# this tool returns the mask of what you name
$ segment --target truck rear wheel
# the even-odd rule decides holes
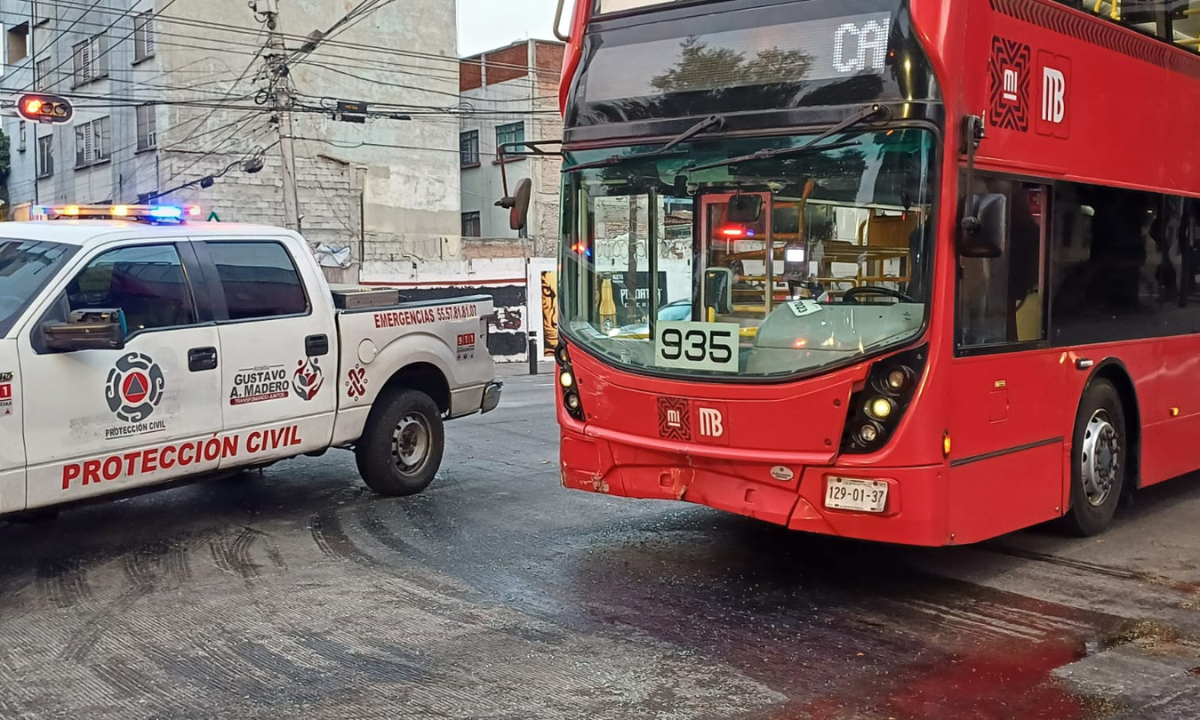
[[[1104,378],[1092,383],[1085,392],[1081,401],[1075,427],[1072,447],[1070,508],[1063,519],[1066,528],[1074,534],[1085,537],[1100,533],[1111,523],[1128,476],[1129,438],[1120,396],[1113,385]]]
[[[444,449],[444,429],[441,413],[435,402],[427,394],[411,389],[396,389],[382,394],[370,414],[363,434],[355,448],[358,469],[365,483],[374,491],[388,496],[406,496],[421,492],[432,482],[440,466]]]

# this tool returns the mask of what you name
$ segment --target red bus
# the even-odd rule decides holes
[[[1083,536],[1107,527],[1123,494],[1199,468],[1200,367],[1200,148],[1184,141],[1200,109],[1200,16],[1176,0],[579,0],[575,5],[563,80],[564,156],[558,347],[562,483],[568,488],[628,497],[685,500],[815,533],[926,546],[971,543],[1057,518]]]

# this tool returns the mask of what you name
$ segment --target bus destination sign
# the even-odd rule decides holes
[[[626,44],[616,42],[603,46],[589,66],[585,92],[587,102],[608,102],[622,99],[753,86],[835,80],[864,75],[882,75],[887,69],[891,16],[888,12],[871,13],[693,33],[686,27],[671,28],[669,36]]]

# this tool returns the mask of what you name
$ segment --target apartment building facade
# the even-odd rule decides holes
[[[558,87],[564,48],[561,43],[539,40],[526,40],[461,60],[460,87],[463,106],[474,113],[463,116],[459,142],[462,179],[462,231],[465,253],[475,257],[553,257],[557,252],[561,157],[528,157],[505,162],[510,191],[521,178],[530,178],[534,184],[528,227],[521,232],[510,229],[508,211],[494,205],[504,193],[497,149],[505,143],[562,140],[562,125],[558,102]]]
[[[457,136],[458,67],[454,0],[398,0],[322,38],[348,12],[342,3],[279,4],[276,0],[57,0],[3,0],[0,9],[5,41],[0,96],[10,101],[31,88],[70,97],[77,113],[68,125],[33,125],[5,112],[1,127],[12,140],[8,194],[11,207],[30,203],[181,202],[200,204],[213,219],[285,225],[280,135],[293,137],[300,227],[310,241],[352,251],[342,280],[386,279],[413,274],[416,261],[461,257]],[[271,18],[284,49],[296,109],[281,129],[268,62]],[[366,103],[370,113],[363,123],[336,118],[338,100]]]

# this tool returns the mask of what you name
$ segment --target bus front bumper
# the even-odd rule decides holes
[[[764,452],[747,452],[740,458],[695,457],[685,453],[653,449],[588,436],[563,428],[561,436],[561,476],[563,487],[631,498],[683,500],[809,532],[881,542],[929,546],[951,545],[944,466],[884,467],[841,467],[837,463],[801,465],[785,455],[776,458]],[[887,503],[881,512],[862,512],[831,509],[825,506],[826,485],[830,477],[881,480],[888,484]]]

